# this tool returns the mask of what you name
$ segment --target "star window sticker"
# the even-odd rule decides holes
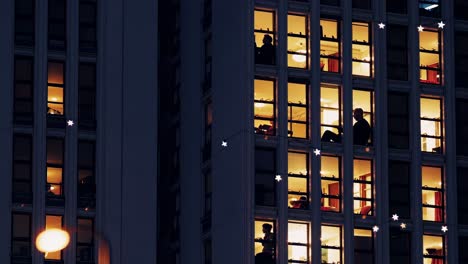
[[[72,126],[74,125],[74,121],[72,120],[68,120],[67,123],[67,125],[71,127]]]
[[[374,233],[377,233],[379,230],[379,228],[376,224],[372,229]]]
[[[392,217],[393,221],[398,221],[399,220],[399,216],[397,214],[393,214]]]
[[[401,223],[400,225],[401,229],[406,229],[406,223]]]
[[[222,141],[221,146],[223,147],[227,147],[228,145],[227,141],[223,140]]]
[[[378,25],[380,29],[384,29],[385,28],[385,24],[382,22],[381,21]]]
[[[438,24],[438,28],[443,29],[445,25],[443,22],[444,21],[440,21]]]
[[[319,156],[321,154],[319,149],[316,149],[312,152],[317,156]]]
[[[417,27],[419,32],[422,32],[424,29],[425,28],[421,25],[420,25]]]
[[[277,174],[279,175],[276,175],[275,180],[278,182],[280,182],[282,179],[281,175]]]
[[[448,231],[448,227],[446,226],[442,226],[441,229],[441,231],[445,233],[446,232]]]

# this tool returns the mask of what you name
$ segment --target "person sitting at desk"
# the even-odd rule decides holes
[[[264,223],[262,226],[262,232],[264,233],[264,237],[262,238],[256,238],[254,242],[258,242],[262,243],[263,248],[262,252],[256,254],[255,259],[255,263],[258,264],[273,264],[275,263],[274,259],[275,237],[274,233],[271,232],[272,228],[272,224]]]

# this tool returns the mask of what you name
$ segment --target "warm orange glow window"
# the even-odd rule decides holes
[[[62,139],[56,138],[48,138],[47,141],[47,178],[47,199],[52,200],[63,197],[63,149],[64,143]]]
[[[48,62],[48,80],[47,82],[48,86],[47,109],[47,113],[51,115],[64,115],[64,64],[60,62]]]
[[[321,249],[322,263],[342,263],[342,244],[341,227],[335,226],[322,225],[321,230]]]
[[[307,16],[288,14],[288,39],[287,43],[288,63],[288,67],[303,68],[307,68],[308,64],[308,47]]]
[[[268,259],[274,261],[275,257],[276,245],[276,237],[275,222],[270,220],[262,220],[256,219],[254,228],[254,247],[255,259],[263,260]]]
[[[444,194],[443,189],[442,168],[438,167],[422,166],[422,190],[423,220],[432,221],[443,222],[444,216]]]
[[[275,82],[271,80],[254,79],[254,121],[255,133],[259,134],[268,135],[275,135]]]
[[[329,130],[334,133],[338,135],[341,133],[341,112],[340,91],[338,87],[321,86],[321,96],[320,100],[321,110],[321,134],[323,135],[326,130]]]
[[[353,75],[366,76],[372,76],[372,60],[371,43],[369,25],[368,23],[357,22],[353,22],[352,25],[352,71]]]
[[[320,22],[321,41],[320,42],[320,66],[322,71],[333,72],[340,72],[341,57],[340,52],[340,42],[339,25],[338,21],[334,20],[326,19],[321,19]]]
[[[437,84],[441,84],[441,60],[440,33],[437,31],[433,31],[425,30],[419,33],[420,42],[419,46],[420,64],[420,83]]]
[[[321,190],[322,194],[321,205],[321,210],[324,211],[341,212],[341,181],[340,158],[332,156],[326,156],[322,155],[321,158]]]
[[[425,235],[427,234],[423,235],[423,252],[424,258],[423,263],[426,264],[433,264],[435,263],[440,264],[444,264],[445,262],[444,237],[442,236],[430,235]]]
[[[55,228],[56,229],[62,229],[62,216],[54,215],[46,215],[46,230]],[[58,251],[54,252],[48,252],[46,256],[45,254],[45,259],[50,260],[62,260],[62,251]]]
[[[276,56],[275,47],[276,34],[275,23],[275,13],[271,11],[255,10],[254,13],[254,24],[255,46],[255,63],[260,64],[274,65]]]
[[[308,156],[306,153],[294,152],[288,152],[288,208],[304,209],[308,209],[309,202],[308,179],[309,172],[308,171]]]
[[[288,136],[296,138],[308,138],[308,116],[307,93],[307,85],[299,83],[293,83],[289,82],[288,85]]]
[[[306,223],[288,222],[288,257],[289,263],[309,263],[309,247],[308,249],[309,243],[309,225]]]
[[[354,214],[360,214],[364,216],[373,214],[373,187],[372,160],[354,159],[353,170],[353,186],[354,208]]]
[[[443,149],[442,147],[443,140],[442,117],[442,105],[440,99],[425,98],[423,97],[420,102],[421,102],[421,112],[420,116],[421,122],[421,150],[427,152],[431,152],[442,153]]]

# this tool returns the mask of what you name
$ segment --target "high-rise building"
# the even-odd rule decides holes
[[[225,264],[322,263],[437,264],[468,263],[468,172],[468,118],[463,115],[468,107],[468,76],[465,66],[468,56],[468,5],[465,0],[295,0],[214,1],[210,0],[47,0],[0,0],[0,124],[0,263],[140,263]],[[47,228],[62,228],[71,234],[70,244],[60,252],[40,253],[34,245],[38,233]]]

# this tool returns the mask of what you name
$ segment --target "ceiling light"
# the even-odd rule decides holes
[[[430,10],[431,10],[439,6],[437,5],[439,4],[434,4],[427,6],[423,9]]]
[[[295,52],[300,53],[302,54],[294,54],[293,53],[292,58],[295,62],[302,63],[306,62],[306,50],[299,50]]]

